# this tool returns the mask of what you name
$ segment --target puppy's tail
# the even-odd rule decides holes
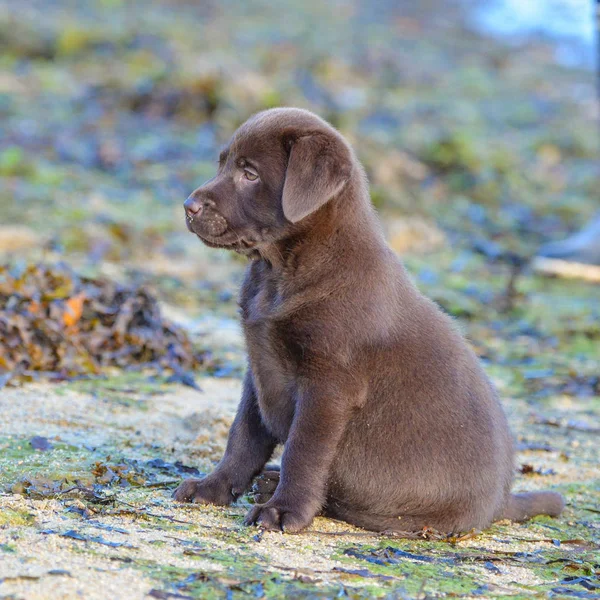
[[[541,492],[532,492],[515,494],[511,494],[501,516],[502,519],[507,519],[518,522],[528,520],[534,516],[542,514],[556,517],[560,515],[564,508],[565,504],[564,498],[561,494],[554,492],[545,491]]]

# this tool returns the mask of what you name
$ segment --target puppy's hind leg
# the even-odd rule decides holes
[[[372,514],[352,509],[335,501],[329,501],[321,513],[327,517],[344,521],[361,528],[382,533],[388,533],[396,537],[403,537],[411,539],[423,537],[423,530],[427,528],[427,519],[420,517],[405,516],[397,517],[390,517]],[[255,479],[249,495],[256,504],[264,504],[273,496],[279,482],[281,468],[277,465],[267,465],[264,471]]]
[[[249,495],[256,504],[263,504],[269,501],[275,492],[280,478],[280,466],[276,465],[268,464],[260,474],[255,478]]]
[[[403,515],[395,517],[374,514],[358,510],[343,504],[335,500],[329,499],[323,513],[324,516],[343,521],[364,529],[381,533],[387,533],[392,534],[396,537],[401,537],[413,539],[423,537],[423,531],[430,528],[427,517],[419,516]]]

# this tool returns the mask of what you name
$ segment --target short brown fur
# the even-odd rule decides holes
[[[249,360],[240,406],[231,430],[225,454],[213,473],[201,480],[185,480],[173,494],[177,500],[225,505],[236,500],[263,469],[277,444],[285,444],[279,480],[267,502],[251,509],[245,522],[288,531],[302,530],[319,512],[376,531],[416,532],[426,527],[449,533],[484,528],[499,518],[522,520],[541,513],[557,516],[563,508],[563,498],[552,491],[511,495],[514,455],[512,438],[498,398],[478,360],[450,318],[417,290],[398,258],[387,245],[370,202],[366,177],[351,148],[337,131],[311,112],[285,107],[258,113],[238,129],[223,154],[217,176],[195,191],[185,203],[189,229],[210,246],[231,248],[251,258],[239,298]]]

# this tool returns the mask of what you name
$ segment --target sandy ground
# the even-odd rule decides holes
[[[343,555],[345,550],[367,552],[390,544],[435,558],[441,544],[389,540],[319,517],[308,533],[292,536],[273,533],[259,534],[240,525],[247,506],[220,508],[176,505],[169,500],[170,489],[151,488],[116,489],[117,501],[107,507],[90,504],[73,493],[38,499],[9,492],[22,469],[11,463],[11,476],[2,475],[6,491],[0,497],[0,597],[31,599],[56,598],[95,598],[194,597],[243,597],[254,594],[278,597],[277,585],[293,585],[299,595],[307,585],[316,596],[331,597],[333,585],[357,597],[390,593],[394,589],[409,590],[420,570],[431,565],[408,558],[388,571],[367,561]],[[20,389],[4,389],[0,401],[0,428],[4,449],[22,443],[24,450],[34,435],[45,437],[56,446],[122,449],[125,456],[165,457],[208,470],[221,455],[240,392],[240,380],[201,378],[202,391],[169,385],[164,393],[147,395],[145,403],[124,405],[111,401],[107,391],[96,393],[74,389],[72,385],[32,384]],[[571,494],[564,518],[554,521],[547,519],[528,525],[497,525],[490,531],[454,545],[444,544],[446,553],[477,551],[503,557],[508,553],[555,558],[558,551],[562,564],[597,548],[599,532],[597,513],[587,512],[588,527],[579,526],[581,506],[593,507],[593,491],[583,488]],[[552,451],[523,451],[518,460],[540,470],[553,469],[547,476],[520,478],[519,487],[537,488],[599,481],[597,435],[553,427]],[[470,562],[439,566],[442,579],[471,582],[455,595],[475,598],[473,581],[480,582],[491,596],[526,594],[558,585],[555,571],[545,572],[536,561]],[[22,474],[69,472],[64,452],[52,459],[57,450],[24,455]],[[508,412],[519,437],[541,441],[544,435],[537,435],[527,407],[508,404]],[[438,583],[429,570],[421,576],[424,585],[442,595],[449,593],[447,582]],[[577,416],[578,407],[558,404],[553,414],[558,418]],[[132,387],[122,389],[138,399]],[[363,569],[362,575],[343,572]],[[261,580],[262,591],[254,590]]]

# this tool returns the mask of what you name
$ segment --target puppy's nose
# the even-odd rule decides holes
[[[192,196],[189,196],[184,203],[184,207],[186,214],[190,217],[199,213],[202,209],[202,203],[197,199]]]

